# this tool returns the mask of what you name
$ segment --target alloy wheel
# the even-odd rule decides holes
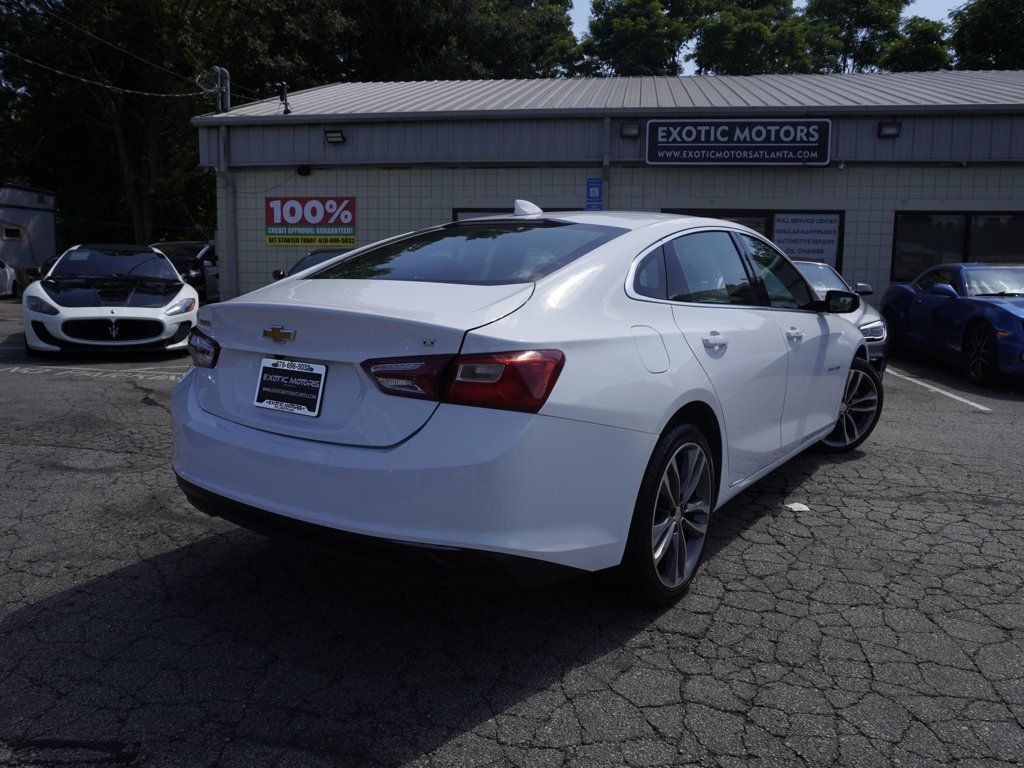
[[[965,346],[967,374],[973,381],[983,381],[990,375],[994,358],[994,349],[993,340],[987,328],[982,325],[976,325],[968,335],[967,342]]]
[[[655,569],[663,585],[673,589],[685,583],[695,572],[703,549],[711,510],[712,481],[710,464],[704,450],[696,443],[683,443],[671,457],[663,473],[656,497],[651,534],[651,550]]]
[[[856,442],[872,425],[879,406],[878,390],[875,381],[865,372],[852,367],[849,373],[838,420],[834,429],[822,442],[831,447],[842,448]]]

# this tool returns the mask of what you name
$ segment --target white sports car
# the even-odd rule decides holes
[[[163,254],[147,246],[123,245],[77,245],[62,254],[45,275],[25,288],[22,299],[26,351],[30,353],[86,349],[111,351],[131,349],[184,350],[188,343],[188,334],[196,319],[198,299],[196,290],[184,283],[172,264]]]
[[[639,592],[658,601],[681,595],[697,569],[715,510],[774,468],[812,445],[843,452],[862,444],[880,417],[883,390],[858,329],[838,315],[858,306],[857,294],[832,290],[821,300],[784,254],[753,230],[720,220],[639,213],[546,213],[519,200],[516,215],[451,223],[366,246],[226,303],[204,307],[189,342],[194,365],[173,393],[174,469],[187,496],[198,508],[256,529],[310,539],[313,543],[395,559],[406,553],[457,568],[509,568],[525,581],[620,566]]]

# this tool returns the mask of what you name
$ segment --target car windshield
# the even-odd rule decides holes
[[[106,248],[102,249],[78,248],[67,252],[61,257],[51,272],[50,277],[138,277],[177,280],[179,275],[168,260],[162,255],[151,250]]]
[[[814,262],[793,262],[812,286],[821,299],[829,290],[850,291],[850,287],[846,284],[844,280],[833,268],[826,264]]]
[[[309,279],[371,279],[483,285],[515,284],[535,281],[563,267],[581,256],[627,231],[619,228],[586,224],[553,222],[468,221],[420,233],[352,256],[311,275]]]
[[[971,268],[967,270],[968,296],[993,296],[1006,295],[1015,296],[1024,295],[1024,266],[1014,267]]]

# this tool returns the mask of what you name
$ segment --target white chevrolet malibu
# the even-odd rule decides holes
[[[883,391],[859,330],[838,315],[857,306],[858,295],[834,290],[820,300],[786,256],[758,233],[722,220],[640,213],[546,213],[520,200],[515,216],[456,222],[369,245],[228,302],[202,308],[189,343],[194,365],[173,393],[174,469],[187,496],[197,508],[264,532],[296,536],[320,545],[397,559],[408,553],[456,568],[500,568],[528,581],[618,566],[641,595],[663,601],[678,597],[694,577],[716,509],[773,469],[815,443],[829,451],[851,450],[868,438],[880,415]]]
[[[198,294],[192,287],[184,283],[172,264],[161,252],[147,246],[111,244],[75,245],[61,255],[38,281],[32,283],[24,290],[22,302],[26,353],[91,350],[112,351],[135,349],[184,351],[188,344],[188,335],[197,318]]]

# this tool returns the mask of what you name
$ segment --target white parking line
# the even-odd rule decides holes
[[[886,370],[886,373],[918,385],[932,392],[937,393],[966,404],[982,412],[991,413],[992,409],[974,402],[955,394],[932,385],[924,381],[912,377],[889,366]]]
[[[105,369],[70,366],[19,364],[0,368],[0,373],[6,373],[20,375],[44,374],[56,377],[73,376],[79,376],[96,379],[135,379],[143,381],[161,381],[178,382],[184,375],[184,371],[168,370],[159,373],[154,369]]]

